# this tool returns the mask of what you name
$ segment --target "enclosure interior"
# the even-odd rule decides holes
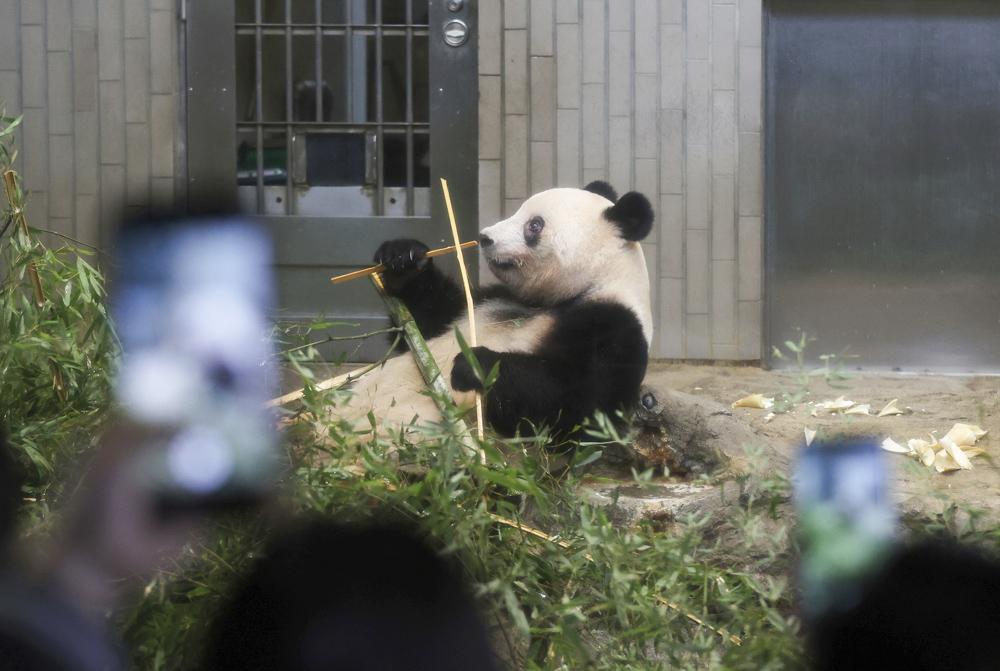
[[[775,0],[769,3],[766,22],[766,326],[768,345],[777,345],[802,329],[818,337],[812,354],[850,352],[852,366],[920,370],[1000,372],[1000,226],[997,222],[1000,164],[1000,5],[984,2],[929,0],[863,2]]]

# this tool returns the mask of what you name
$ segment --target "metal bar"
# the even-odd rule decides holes
[[[315,70],[314,75],[316,86],[315,121],[320,122],[324,121],[323,106],[323,79],[322,56],[322,44],[323,36],[322,31],[319,27],[319,23],[321,19],[321,0],[315,0],[315,18],[317,22],[315,42]]]
[[[351,24],[353,16],[353,0],[345,0],[346,17],[347,25],[344,32],[345,40],[344,48],[345,52],[344,63],[345,61],[346,101],[345,117],[349,123],[357,120],[354,118],[353,53],[353,42],[354,38]]]
[[[412,125],[414,119],[413,110],[413,32],[410,26],[413,22],[413,0],[406,0],[406,21],[407,25],[406,44],[405,86],[406,110],[405,120],[407,125],[405,148],[406,174],[406,214],[412,216],[414,212],[414,149]]]
[[[318,28],[327,34],[332,33],[341,33],[350,28],[370,34],[375,34],[379,27],[376,23],[318,23],[310,24],[277,22],[273,23],[259,24],[265,34],[272,33],[279,33],[287,27],[291,27],[296,34],[310,34]],[[384,27],[386,34],[404,35],[407,28],[411,28],[418,32],[425,32],[429,30],[427,24],[392,24]],[[255,23],[242,22],[234,24],[237,30],[249,33],[259,25]]]
[[[294,121],[293,125],[297,127],[307,127],[319,129],[328,128],[344,129],[346,132],[353,128],[359,131],[383,126],[388,129],[406,130],[408,124],[403,121],[385,121],[380,124],[376,121],[368,122],[342,122],[328,121],[319,123],[313,122]],[[255,127],[259,125],[269,127],[286,125],[284,121],[264,121],[259,124],[255,122],[237,122],[237,127]],[[416,133],[427,132],[430,125],[426,122],[415,122],[409,125]]]
[[[255,65],[256,127],[256,178],[257,182],[256,191],[257,213],[264,214],[263,163],[263,127],[261,123],[263,119],[263,106],[262,35],[260,27],[262,20],[262,0],[255,0],[255,15],[258,22],[255,39]]]
[[[375,6],[377,30],[376,35],[376,115],[377,127],[376,134],[376,169],[377,173],[376,194],[376,215],[384,215],[384,132],[383,123],[384,119],[383,100],[383,38],[382,29],[383,13],[382,0],[374,0]]]
[[[292,171],[290,163],[292,155],[292,128],[294,100],[293,96],[294,68],[291,28],[287,26],[285,37],[286,71],[285,92],[286,101],[285,110],[286,121],[285,130],[285,142],[286,146],[285,167],[286,176],[284,204],[285,214],[291,214],[292,180]],[[293,0],[285,0],[285,7],[286,21],[291,22],[291,4]]]

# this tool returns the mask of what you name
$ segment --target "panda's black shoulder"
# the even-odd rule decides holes
[[[633,310],[620,303],[600,301],[575,301],[567,304],[556,310],[554,326],[550,334],[548,345],[570,350],[606,346],[611,347],[608,356],[628,356],[628,352],[622,353],[621,348],[635,352],[637,358],[646,359],[648,347],[639,318]]]

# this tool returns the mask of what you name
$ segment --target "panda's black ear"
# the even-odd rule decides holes
[[[605,217],[619,227],[621,235],[624,239],[631,241],[639,241],[643,239],[650,233],[654,218],[653,209],[648,199],[643,195],[637,192],[628,192],[619,199],[616,204],[605,211]]]
[[[598,180],[590,183],[584,187],[584,190],[591,192],[604,197],[611,201],[613,203],[619,199],[616,190],[611,185],[606,182]]]

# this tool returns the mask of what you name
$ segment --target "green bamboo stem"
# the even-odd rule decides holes
[[[27,238],[30,235],[26,218],[24,212],[24,205],[21,191],[17,184],[17,173],[12,169],[8,169],[3,172],[2,179],[11,214],[15,224]],[[28,274],[32,287],[36,305],[40,310],[44,307],[46,300],[37,267],[34,262],[29,262],[28,267]],[[61,371],[54,359],[49,358],[49,366],[52,379],[52,386],[57,396],[62,402],[66,402],[68,398],[64,379]]]
[[[402,301],[387,294],[379,273],[375,272],[370,275],[377,292],[384,302],[395,325],[400,328],[412,354],[415,363],[430,391],[432,398],[445,419],[454,425],[464,446],[474,455],[482,457],[481,449],[477,447],[466,423],[455,415],[453,404],[449,403],[451,392],[411,313]]]

